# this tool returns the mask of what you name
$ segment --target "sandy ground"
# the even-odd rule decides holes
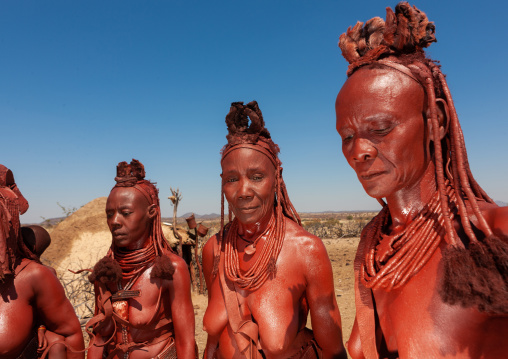
[[[354,273],[353,266],[354,258],[359,240],[359,238],[344,238],[340,239],[327,239],[323,240],[328,252],[332,265],[334,278],[335,290],[339,307],[341,313],[343,333],[343,341],[345,342],[349,337],[355,317],[354,294]],[[203,295],[193,294],[192,298],[195,310],[196,332],[196,341],[202,355],[206,342],[206,332],[202,330],[203,321],[203,317],[207,304],[207,297]],[[310,319],[308,325],[310,328]]]

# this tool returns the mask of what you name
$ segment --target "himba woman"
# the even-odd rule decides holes
[[[304,230],[301,225],[300,219],[289,199],[282,176],[281,162],[278,157],[279,149],[270,136],[257,103],[253,101],[244,106],[242,102],[234,102],[226,119],[228,130],[228,143],[222,150],[221,166],[222,175],[221,231],[207,242],[203,250],[203,266],[208,289],[209,300],[203,323],[208,335],[204,358],[345,358],[346,354],[342,342],[340,313],[335,298],[331,265],[322,241]],[[224,227],[224,195],[227,200],[230,214],[228,224]],[[313,332],[305,327],[309,310],[311,315]]]
[[[112,235],[112,245],[106,256],[96,264],[89,280],[95,284],[96,304],[96,316],[87,323],[87,327],[92,327],[94,344],[88,351],[88,359],[105,357],[112,358],[195,358],[194,321],[194,311],[191,300],[189,275],[186,263],[176,254],[170,248],[162,233],[160,208],[157,188],[150,181],[146,180],[144,166],[136,159],[129,164],[122,162],[117,165],[116,183],[107,200],[106,208],[107,222]]]
[[[47,329],[58,336],[59,345],[54,347],[49,353],[49,358],[84,358],[84,352],[74,353],[70,350],[83,351],[84,345],[80,324],[71,304],[65,295],[63,287],[53,272],[47,267],[41,264],[38,257],[33,254],[23,242],[19,216],[28,210],[28,203],[16,185],[12,171],[0,164],[0,330],[0,358],[37,358],[38,341],[37,343],[38,329],[42,330]],[[47,234],[43,228],[33,227],[39,233]]]
[[[426,57],[423,49],[435,41],[434,26],[420,10],[403,2],[397,5],[394,12],[388,8],[386,19],[373,18],[364,25],[360,22],[340,37],[339,45],[346,60],[350,63],[347,80],[338,95],[336,103],[337,129],[342,139],[342,151],[368,195],[379,200],[384,208],[363,230],[355,262],[356,320],[347,347],[352,358],[450,358],[502,358],[508,354],[508,294],[507,287],[508,269],[508,208],[498,208],[474,179],[468,163],[463,136],[447,83],[438,65]]]

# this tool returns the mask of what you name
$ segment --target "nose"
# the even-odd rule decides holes
[[[239,184],[238,197],[240,199],[248,199],[252,198],[252,190],[250,186],[250,183],[248,179],[243,179],[243,178],[239,180]]]
[[[115,213],[111,215],[108,219],[108,223],[111,228],[118,228],[121,226],[119,220],[119,215],[116,211]]]
[[[369,140],[363,138],[359,138],[354,141],[353,148],[353,160],[357,162],[364,162],[368,161],[377,157],[378,151]]]

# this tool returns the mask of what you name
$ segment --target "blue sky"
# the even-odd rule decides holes
[[[366,195],[340,152],[340,140],[335,130],[334,100],[345,78],[346,64],[337,46],[338,37],[350,26],[375,16],[385,17],[385,6],[395,6],[396,1],[193,1],[5,1],[0,3],[0,115],[1,123],[0,162],[13,170],[18,185],[30,203],[30,209],[21,219],[26,223],[63,215],[56,202],[66,207],[79,207],[100,196],[106,196],[113,185],[116,163],[136,157],[145,164],[148,178],[158,183],[164,216],[170,216],[169,187],[179,187],[184,196],[178,212],[218,213],[220,208],[220,149],[225,143],[226,128],[224,118],[232,101],[258,101],[273,139],[280,145],[285,179],[289,194],[298,211],[379,209],[377,202]],[[499,0],[482,7],[476,2],[452,1],[419,1],[414,3],[435,22],[438,42],[427,49],[431,56],[441,61],[453,95],[465,135],[471,167],[478,181],[494,199],[508,202],[506,154],[508,150],[508,120],[502,110],[508,101],[506,60],[508,51],[503,42],[508,34],[503,15],[508,7]]]

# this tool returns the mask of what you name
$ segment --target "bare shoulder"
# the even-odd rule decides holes
[[[286,236],[284,240],[284,245],[290,250],[297,254],[301,257],[306,259],[306,261],[322,261],[325,257],[328,261],[328,255],[325,246],[320,238],[310,233],[293,221],[287,218],[286,219]]]
[[[27,260],[30,262],[26,266],[22,271],[23,276],[31,281],[35,284],[44,286],[47,282],[54,282],[59,283],[57,276],[56,278],[56,273],[52,267],[48,267],[42,264],[36,262],[32,260]]]
[[[183,292],[190,294],[190,276],[188,268],[186,262],[178,254],[169,251],[165,251],[165,255],[170,259],[174,271],[172,275],[171,279],[161,279],[164,286],[169,289],[170,293]]]
[[[177,253],[167,251],[166,254],[170,259],[173,266],[175,270],[175,272],[173,276],[174,279],[177,278],[183,274],[187,274],[188,276],[188,268],[186,263],[182,257],[180,257]]]
[[[37,298],[42,298],[48,295],[52,297],[56,300],[65,300],[65,293],[62,285],[57,276],[53,273],[52,268],[31,260],[23,269],[18,276],[17,280],[23,283],[23,287],[29,288],[33,291],[31,295],[33,295]]]
[[[482,204],[480,208],[487,222],[495,234],[501,237],[504,237],[508,239],[508,206],[500,207],[496,205],[488,204]]]
[[[218,233],[209,238],[205,244],[203,248],[203,260],[204,258],[204,257],[213,256],[214,246],[214,242],[215,244],[218,239]]]

